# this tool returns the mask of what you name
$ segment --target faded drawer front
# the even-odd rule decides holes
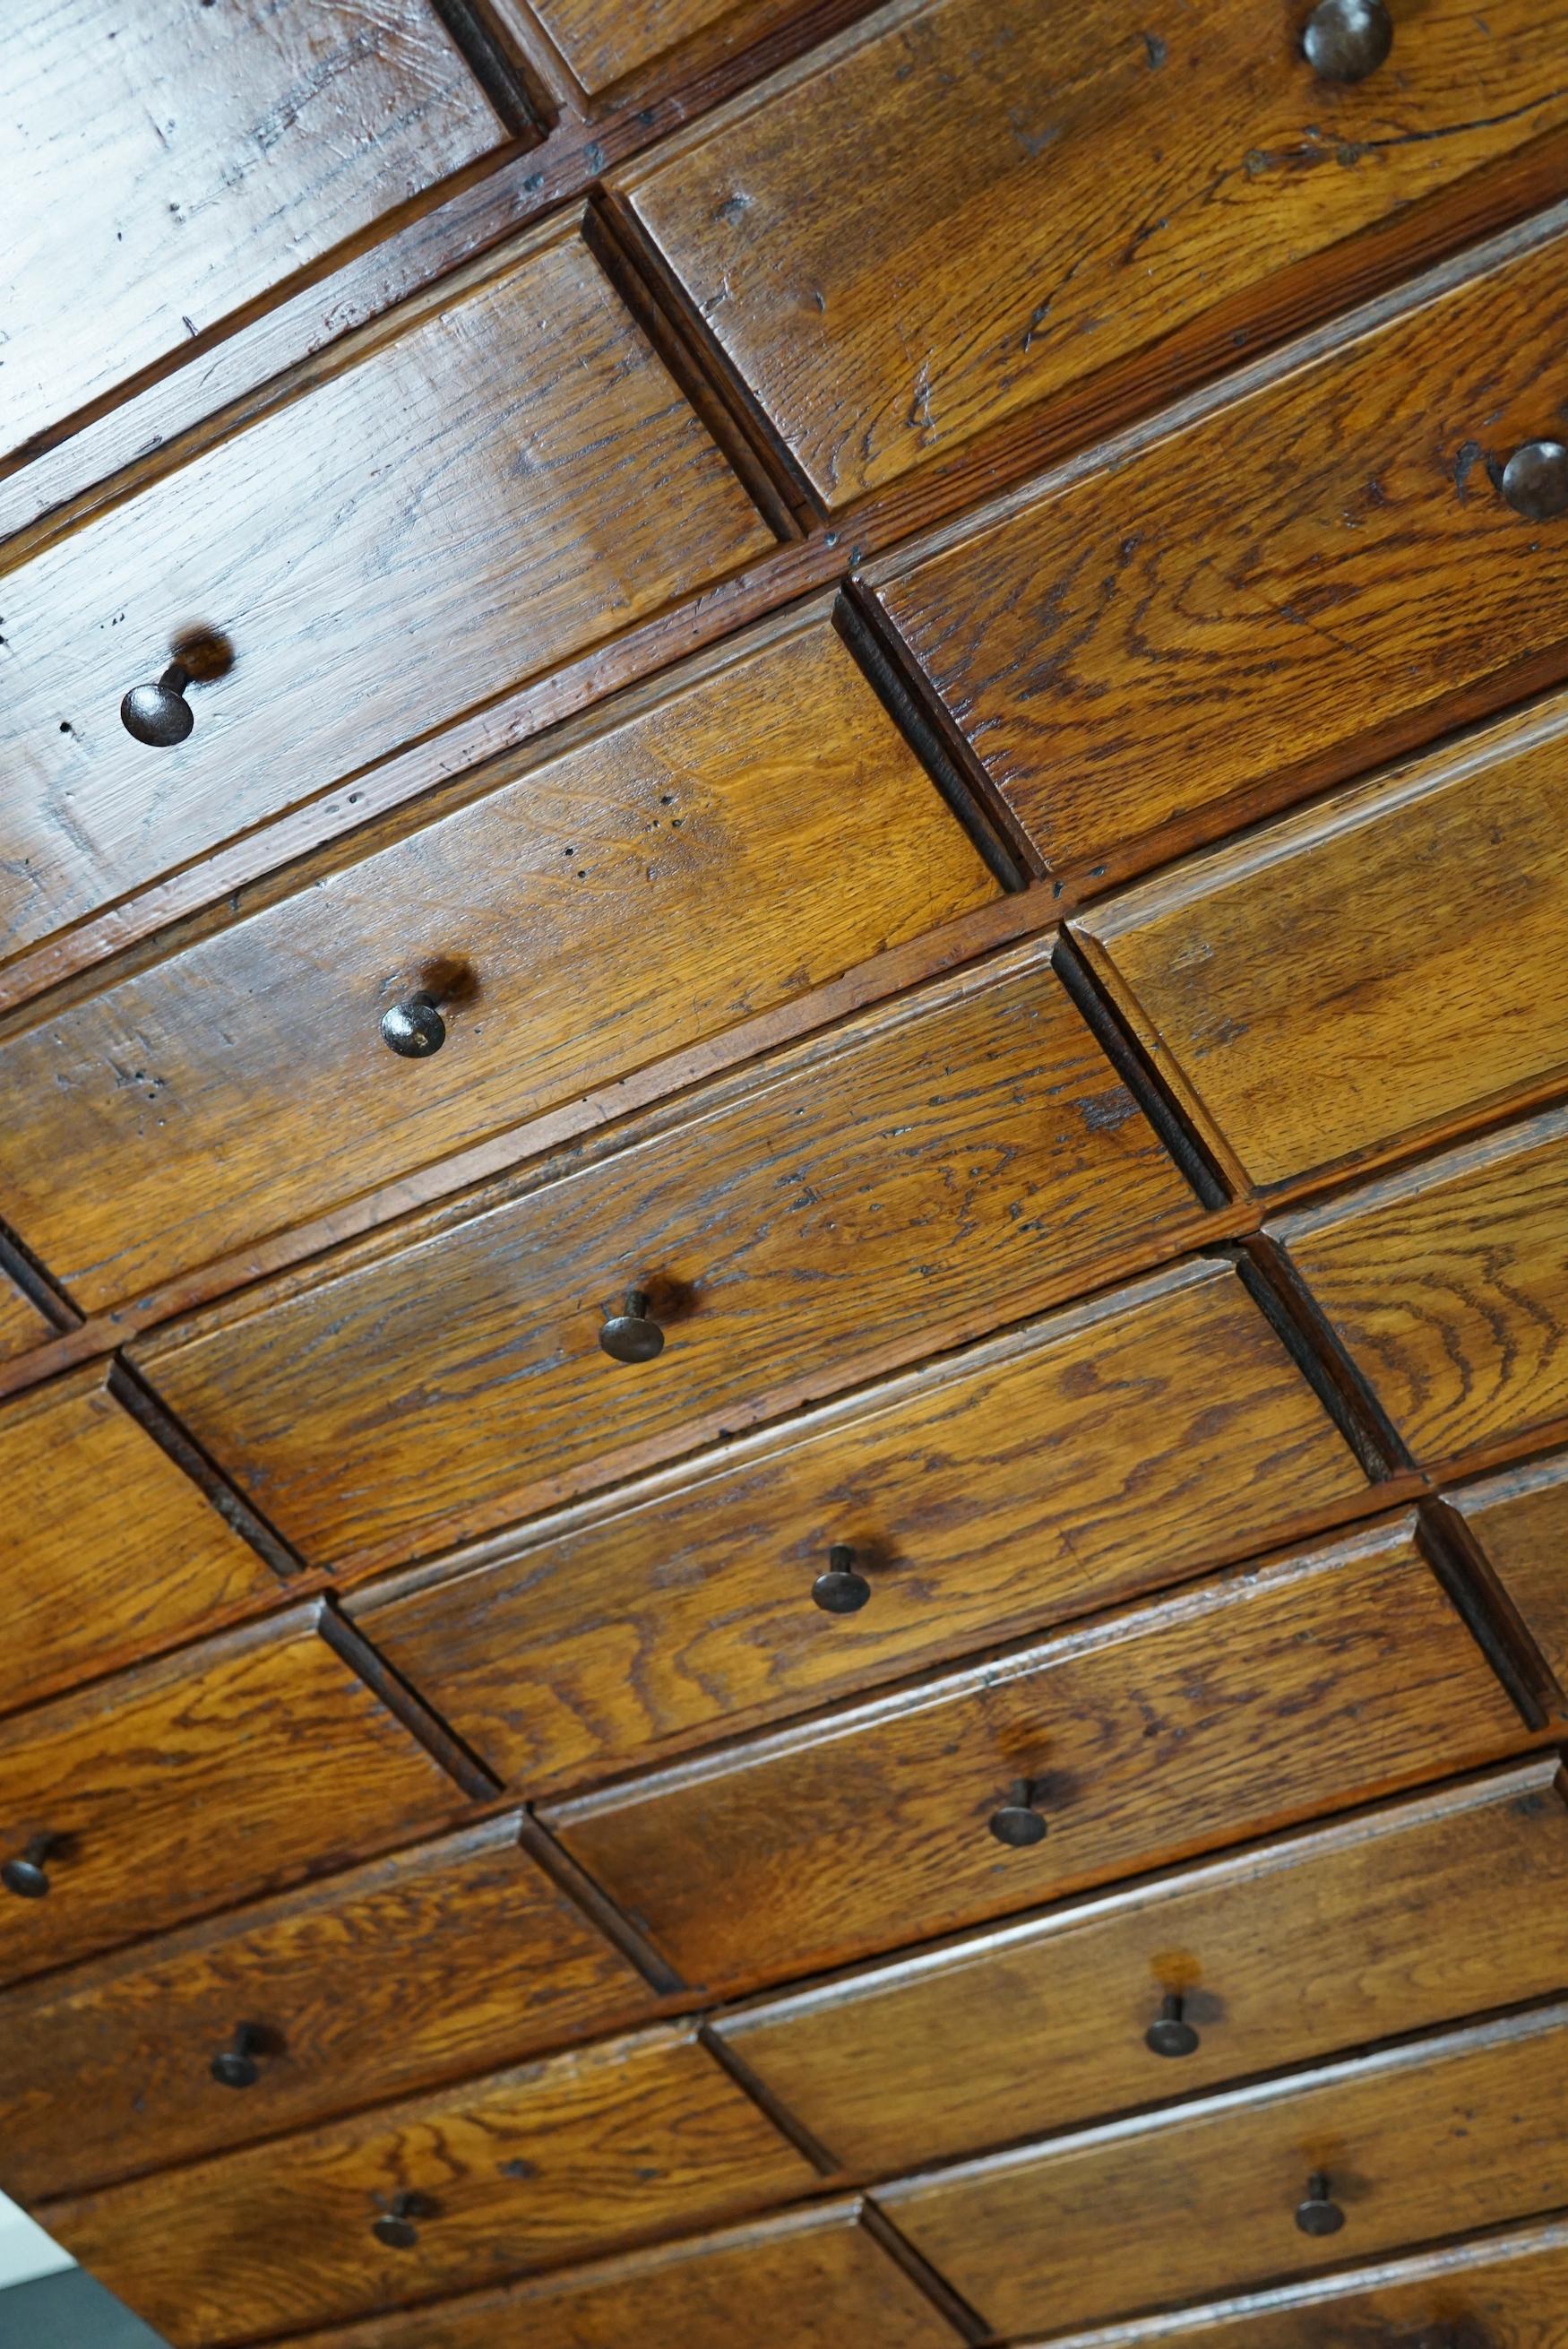
[[[483,1825],[68,1977],[18,1987],[1,1999],[0,2184],[36,2199],[250,2140],[442,2079],[506,2063],[580,2034],[642,2020],[655,2002],[646,1985],[518,1847],[516,1817]],[[239,2088],[213,2077],[212,2060],[234,2046],[236,2032],[250,2033],[253,2080]]]
[[[1568,2010],[1558,2007],[1252,2089],[887,2190],[887,2209],[909,2238],[1001,2333],[1067,2326],[1532,2214],[1563,2202],[1568,2170],[1561,2118],[1568,2091]],[[1295,2218],[1317,2177],[1344,2220],[1338,2231],[1305,2232]]]
[[[17,949],[303,799],[523,677],[546,668],[774,543],[741,485],[573,231],[433,306],[420,305],[356,361],[25,564],[3,586],[11,691],[1,739],[11,780],[0,952]],[[233,649],[229,673],[190,690],[195,729],[181,746],[156,750],[132,740],[118,716],[123,692],[158,673],[191,631],[217,632]]]
[[[1568,1888],[1568,1806],[1555,1755],[1493,1777],[1418,1798],[1036,1923],[1002,1930],[941,1955],[913,1959],[725,2021],[720,2033],[791,2115],[852,2172],[869,2176],[979,2149],[1563,1989],[1566,1965],[1560,1921]]]
[[[248,0],[213,11],[206,0],[146,0],[130,15],[100,0],[10,0],[5,18],[8,100],[0,133],[0,176],[18,198],[8,249],[4,443],[6,451],[154,365],[377,219],[507,139],[428,0],[383,0],[372,13],[333,0],[276,5]]]
[[[1556,1682],[1559,1710],[1568,1699],[1568,1455],[1559,1454],[1532,1466],[1511,1470],[1449,1496],[1484,1551]]]
[[[25,1292],[5,1274],[0,1270],[0,1362],[15,1359],[47,1342],[55,1333],[55,1326]]]
[[[789,1711],[1001,1635],[1128,1599],[1192,1567],[1240,1556],[1295,1514],[1356,1494],[1364,1483],[1346,1446],[1232,1269],[1186,1265],[1134,1291],[1037,1325],[657,1482],[480,1571],[351,1602],[375,1644],[499,1774],[534,1792]],[[832,1614],[812,1600],[834,1545],[847,1546],[870,1595],[858,1613]]]
[[[1281,1221],[1277,1234],[1413,1455],[1425,1464],[1514,1437],[1568,1414],[1568,1112],[1558,1112],[1524,1123],[1317,1210]]]
[[[0,1515],[4,1521],[4,1573],[0,1577],[0,1708],[23,1703],[213,1627],[226,1617],[280,1597],[279,1576],[160,1444],[150,1424],[131,1414],[117,1375],[101,1362],[0,1410]]]
[[[36,1838],[47,1838],[48,1898],[0,1897],[0,1973],[10,1979],[101,1950],[310,1872],[317,1872],[454,1812],[463,1800],[455,1784],[320,1637],[311,1608],[199,1649],[0,1725],[0,1832],[9,1861]]]
[[[181,2349],[285,2330],[485,2282],[528,2268],[562,2262],[628,2238],[692,2225],[809,2191],[816,2175],[692,2035],[666,2033],[592,2047],[314,2133],[45,2208],[45,2222],[94,2274]],[[421,2198],[403,2222],[413,2240],[387,2245],[372,2231],[377,2220],[396,2220],[407,2195]]]
[[[0,1084],[18,1107],[0,1138],[0,1184],[10,1219],[89,1309],[249,1243],[807,990],[996,894],[986,870],[825,619],[820,617],[553,760],[517,773],[478,802],[59,1013],[0,1047]],[[448,1037],[435,1060],[400,1060],[381,1040],[381,1016],[420,990],[439,998]]]
[[[644,1781],[555,1807],[545,1815],[596,1881],[641,1920],[690,1982],[725,1982],[800,1971],[994,1916],[1501,1753],[1522,1734],[1519,1720],[1406,1533],[1395,1528],[1207,1585],[1025,1651]],[[1047,1832],[1026,1847],[1006,1847],[988,1824],[1025,1780]]]
[[[1154,1251],[1202,1222],[1186,1186],[1034,947],[1020,968],[876,1014],[850,1031],[789,1056],[702,1116],[453,1229],[168,1352],[158,1379],[211,1450],[315,1561],[428,1548],[435,1535],[503,1521],[548,1479],[600,1477],[611,1447],[745,1423],[780,1386],[845,1382],[856,1363],[925,1346],[932,1325],[1016,1316],[1060,1294],[1127,1249]],[[632,1289],[646,1291],[669,1333],[661,1359],[630,1365],[605,1357],[597,1333]]]
[[[1129,1011],[1183,1076],[1255,1184],[1283,1184],[1425,1134],[1564,1078],[1568,1060],[1568,704],[1558,702],[1547,718],[1500,728],[1489,749],[1470,745],[1207,856],[1086,916],[1081,925]]]
[[[1056,867],[1114,855],[1126,869],[1160,853],[1135,844],[1163,825],[1172,840],[1224,830],[1252,805],[1283,801],[1433,735],[1447,719],[1494,707],[1563,669],[1568,521],[1526,522],[1492,485],[1490,470],[1554,429],[1568,392],[1568,255],[1560,241],[1487,273],[1087,478],[1026,494],[949,547],[886,575],[882,599],[1006,798]],[[1336,166],[1303,176],[1320,193]]]
[[[1450,9],[1405,10],[1385,68],[1356,87],[1320,81],[1298,48],[1308,8],[1216,0],[1162,17],[1157,32],[1112,0],[1065,10],[1016,0],[949,0],[925,8],[895,7],[730,110],[717,128],[632,175],[632,203],[819,499],[834,508],[1040,401],[1085,437],[1117,403],[1233,356],[1235,341],[1323,310],[1392,264],[1342,244],[1567,122],[1559,15],[1536,0],[1507,0],[1480,21]],[[1505,181],[1493,197],[1495,218],[1522,202]],[[1429,250],[1445,240],[1440,217],[1424,232]]]

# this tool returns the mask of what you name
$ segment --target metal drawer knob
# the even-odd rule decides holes
[[[119,706],[122,723],[136,740],[151,747],[170,747],[183,741],[193,730],[193,712],[184,697],[191,674],[180,661],[170,662],[156,683],[139,684],[125,694]]]
[[[1295,2222],[1300,2231],[1315,2239],[1336,2234],[1345,2225],[1345,2212],[1330,2197],[1328,2178],[1323,2173],[1314,2173],[1308,2179],[1305,2198],[1295,2211]]]
[[[832,1615],[852,1615],[865,1606],[872,1593],[869,1581],[855,1568],[855,1551],[848,1546],[835,1545],[829,1549],[828,1568],[812,1582],[811,1598],[818,1608]]]
[[[655,1360],[663,1350],[665,1337],[660,1325],[648,1315],[649,1296],[640,1288],[627,1292],[621,1313],[605,1318],[597,1335],[601,1350],[613,1360],[628,1365]]]
[[[52,1886],[44,1865],[58,1839],[47,1835],[37,1835],[30,1838],[20,1856],[6,1862],[0,1869],[0,1881],[7,1891],[18,1898],[35,1899],[47,1897]]]
[[[388,1049],[400,1057],[414,1059],[428,1057],[439,1050],[446,1040],[447,1030],[433,996],[420,991],[394,1003],[382,1016],[379,1031]]]
[[[1568,514],[1568,448],[1557,441],[1543,440],[1527,443],[1515,451],[1503,471],[1501,485],[1503,496],[1521,516],[1533,522],[1550,521]]]
[[[431,2198],[418,2191],[403,2190],[395,2196],[387,2209],[373,2220],[371,2230],[374,2239],[386,2247],[403,2250],[415,2248],[418,2240],[418,2220],[434,2219],[439,2209]]]
[[[1037,1844],[1047,1836],[1047,1823],[1035,1807],[1036,1791],[1034,1781],[1020,1779],[1015,1782],[1006,1801],[992,1814],[988,1823],[991,1834],[999,1842],[1011,1848],[1021,1848]]]
[[[1183,2058],[1196,2052],[1200,2044],[1199,2033],[1184,2017],[1184,2000],[1179,1993],[1168,1993],[1163,1997],[1160,2015],[1149,2025],[1144,2041],[1150,2052],[1166,2058]]]
[[[212,2057],[209,2067],[211,2078],[218,2084],[233,2090],[244,2090],[255,2085],[260,2076],[259,2056],[265,2051],[265,2035],[256,2025],[242,2024],[236,2027],[229,2045]]]
[[[1321,0],[1307,21],[1303,40],[1304,54],[1315,73],[1325,80],[1352,83],[1367,78],[1385,62],[1392,47],[1394,26],[1384,0]]]

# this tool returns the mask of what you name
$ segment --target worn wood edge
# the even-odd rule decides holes
[[[482,13],[468,0],[428,0],[429,5],[503,129],[514,139],[542,140],[552,127],[547,112],[538,103],[524,77]]]
[[[38,1318],[58,1336],[79,1329],[85,1318],[66,1291],[8,1225],[0,1221],[0,1280],[7,1280],[33,1309]]]
[[[159,1449],[183,1473],[230,1529],[243,1539],[282,1581],[287,1582],[305,1571],[305,1561],[244,1495],[238,1490],[220,1466],[145,1382],[129,1361],[117,1355],[109,1360],[105,1384],[108,1393]]]
[[[690,1997],[690,1988],[649,1937],[639,1930],[575,1857],[542,1824],[530,1807],[522,1810],[518,1838],[521,1847],[597,1935],[614,1947],[654,1995],[665,2000]]]
[[[1416,1469],[1417,1464],[1364,1374],[1340,1340],[1287,1251],[1265,1233],[1247,1236],[1233,1257],[1242,1279],[1336,1425],[1373,1486]]]
[[[848,2176],[847,2168],[801,2124],[786,2105],[730,2045],[709,2028],[706,2019],[697,2024],[697,2038],[711,2058],[778,2133],[783,2136],[816,2173],[830,2185],[840,2185]]]
[[[1336,1183],[1325,1199],[1314,1199],[1293,1212],[1269,1217],[1264,1232],[1287,1252],[1297,1245],[1387,1206],[1403,1204],[1434,1188],[1480,1174],[1497,1162],[1568,1139],[1568,1104],[1567,1101],[1532,1116],[1499,1123],[1444,1151],[1399,1164],[1371,1180]]]
[[[325,1644],[469,1799],[480,1803],[499,1799],[503,1791],[500,1782],[424,1700],[418,1691],[378,1653],[328,1596],[320,1602],[315,1627]]]
[[[1064,934],[1058,934],[1052,953],[1052,968],[1096,1041],[1188,1185],[1201,1207],[1222,1212],[1236,1204],[1235,1196],[1200,1130],[1184,1117],[1181,1102],[1165,1085],[1159,1066],[1142,1049],[1135,1033],[1122,1019],[1113,999],[1095,986],[1091,973]]]
[[[1527,1729],[1542,1730],[1554,1713],[1561,1713],[1561,1692],[1539,1648],[1463,1512],[1440,1493],[1420,1505],[1418,1540],[1433,1569],[1517,1708]]]
[[[938,2270],[918,2251],[874,2199],[868,2197],[861,2203],[861,2224],[865,2231],[962,2341],[974,2345],[995,2337],[982,2316],[954,2290]]]

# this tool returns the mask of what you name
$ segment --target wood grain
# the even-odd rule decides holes
[[[22,1356],[43,1345],[56,1334],[54,1326],[14,1282],[0,1271],[0,1363]]]
[[[701,34],[710,33],[741,12],[741,0],[539,0],[535,13],[582,88],[595,96]],[[800,0],[784,0],[769,11],[769,19],[782,18],[788,6],[799,13]],[[507,0],[498,0],[502,21],[520,13]]]
[[[1461,1488],[1447,1496],[1473,1533],[1555,1681],[1559,1713],[1568,1713],[1568,1457],[1559,1454],[1530,1466],[1510,1469],[1482,1483]]]

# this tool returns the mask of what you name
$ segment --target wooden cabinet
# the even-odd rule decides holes
[[[1312,2268],[1551,2209],[1562,2203],[1567,2158],[1560,2121],[1568,2087],[1568,2009],[1558,2006],[1297,2075],[885,2189],[879,2198],[905,2235],[1002,2334],[1067,2326]],[[1311,2204],[1337,2214],[1339,2224],[1310,2217]]]
[[[1568,1708],[1568,1456],[1559,1454],[1530,1465],[1506,1470],[1491,1479],[1460,1489],[1449,1496],[1477,1540],[1555,1681],[1559,1710]]]
[[[1522,1735],[1518,1718],[1402,1525],[1212,1582],[762,1740],[547,1808],[543,1816],[596,1882],[634,1915],[687,1981],[713,1985],[801,1971],[1005,1913],[1501,1754]]]

